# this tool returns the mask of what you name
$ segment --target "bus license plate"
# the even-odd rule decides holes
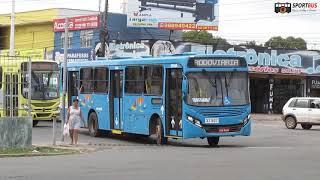
[[[228,128],[222,127],[224,128],[219,128],[219,133],[223,133],[228,132],[231,130]]]
[[[219,124],[219,118],[206,118],[205,121],[206,124]]]

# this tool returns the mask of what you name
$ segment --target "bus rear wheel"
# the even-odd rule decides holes
[[[39,121],[37,120],[33,120],[33,127],[36,127],[38,125]]]
[[[95,112],[91,112],[93,113],[90,113],[89,118],[88,127],[90,136],[94,137],[98,137],[100,135],[98,122],[98,118]]]
[[[210,147],[217,147],[219,142],[219,139],[221,138],[217,137],[208,137],[207,140]]]
[[[162,125],[161,120],[160,118],[157,119],[156,132],[156,141],[157,145],[162,145],[167,143],[167,139],[168,138],[164,137],[164,130]]]

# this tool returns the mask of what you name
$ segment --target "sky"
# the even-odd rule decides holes
[[[224,38],[233,43],[254,40],[259,43],[263,43],[273,36],[281,36],[286,37],[291,36],[304,38],[308,43],[308,47],[311,49],[320,49],[320,0],[236,0],[219,0],[219,30],[216,32],[211,32],[216,36]],[[24,11],[49,8],[70,8],[81,9],[98,10],[99,8],[99,0],[21,0],[16,0],[16,11]],[[293,12],[289,14],[276,14],[274,11],[274,2],[289,2],[293,3],[298,2],[312,2],[317,3],[318,7],[315,12]],[[109,0],[109,10],[112,12],[122,12],[122,0]],[[10,13],[11,9],[11,0],[0,0],[0,14],[6,13]],[[105,0],[100,0],[102,7]]]

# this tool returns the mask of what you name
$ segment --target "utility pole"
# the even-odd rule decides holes
[[[107,21],[108,17],[108,0],[105,0],[105,9],[103,17],[102,15],[103,19],[102,35],[101,48],[101,49],[103,57],[106,57],[105,50],[106,52],[106,42],[107,44],[109,40],[108,37],[108,25]]]
[[[62,134],[61,141],[64,142],[64,138],[63,133],[66,116],[66,109],[65,104],[66,100],[67,84],[67,57],[69,33],[68,25],[69,27],[69,22],[68,18],[65,18],[65,23],[64,46],[64,55],[63,72],[63,85],[62,102],[62,113],[61,126]]]
[[[14,48],[14,43],[15,37],[14,39],[15,33],[15,0],[12,0],[12,4],[11,19],[10,37],[10,50],[9,54],[10,56],[14,56],[15,55]]]

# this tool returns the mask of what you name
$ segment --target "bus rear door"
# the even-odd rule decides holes
[[[182,87],[183,73],[181,68],[169,68],[171,69],[166,69],[166,95],[165,93],[166,99],[166,134],[167,136],[182,137]]]
[[[113,129],[113,133],[115,133],[120,132],[115,130],[123,130],[123,114],[122,116],[123,108],[123,70],[110,70],[110,91],[109,95],[110,111],[110,126],[112,131]]]

